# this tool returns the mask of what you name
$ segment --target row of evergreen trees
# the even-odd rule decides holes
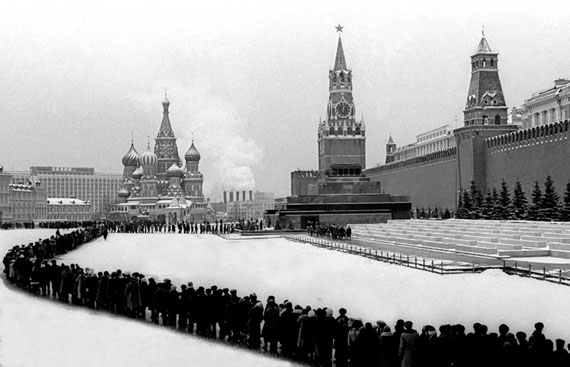
[[[549,175],[543,185],[543,191],[538,181],[535,181],[529,202],[523,190],[519,181],[515,183],[512,196],[505,181],[503,180],[499,191],[495,188],[483,196],[472,180],[470,188],[459,193],[457,208],[455,214],[455,218],[470,219],[521,220],[546,221],[570,221],[570,181],[567,185],[561,204],[552,179]]]

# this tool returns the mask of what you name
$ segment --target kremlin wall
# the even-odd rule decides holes
[[[498,73],[498,53],[492,52],[484,33],[475,53],[471,58],[472,74],[464,115],[464,126],[455,130],[441,128],[442,134],[433,134],[424,139],[421,133],[415,143],[398,148],[391,137],[386,145],[386,164],[364,170],[364,174],[372,181],[381,183],[382,191],[394,195],[409,195],[413,208],[455,208],[458,192],[468,189],[472,180],[483,194],[494,188],[498,189],[503,179],[511,189],[519,180],[528,198],[535,181],[543,183],[547,176],[551,176],[561,198],[566,185],[570,180],[570,166],[567,162],[570,152],[569,136],[570,96],[570,81],[563,79],[555,80],[555,87],[536,93],[519,109],[513,109],[525,123],[521,126],[507,123],[507,108]]]

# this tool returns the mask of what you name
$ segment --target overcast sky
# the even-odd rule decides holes
[[[363,115],[367,128],[367,167],[373,167],[384,160],[385,143],[390,132],[398,146],[412,143],[418,133],[447,124],[461,126],[470,74],[469,56],[475,52],[483,24],[491,49],[499,52],[500,76],[508,107],[519,106],[536,91],[550,87],[557,77],[570,77],[570,6],[565,2],[471,1],[466,6],[454,1],[401,1],[388,3],[322,0],[275,2],[212,1],[148,2],[44,2],[40,5],[16,1],[2,4],[0,15],[0,122],[0,162],[6,169],[25,170],[34,165],[95,167],[97,171],[122,172],[121,158],[129,148],[132,131],[138,153],[145,151],[149,135],[152,148],[162,117],[162,102],[165,86],[171,103],[170,116],[181,157],[188,150],[193,132],[196,146],[202,155],[200,170],[205,174],[205,194],[219,201],[221,189],[244,189],[250,186],[282,196],[290,193],[290,170],[317,168],[317,123],[325,114],[328,95],[328,69],[333,66],[338,36],[333,26],[343,24],[342,38],[348,65],[354,74],[354,97],[358,116]]]

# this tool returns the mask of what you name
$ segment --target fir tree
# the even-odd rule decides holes
[[[500,209],[500,198],[498,192],[496,188],[493,188],[492,193],[492,202],[493,210],[492,214],[491,219],[495,220],[499,220],[502,219],[500,215],[501,210]]]
[[[527,215],[528,207],[528,201],[522,188],[520,181],[517,180],[514,187],[512,204],[513,202],[513,214],[516,219],[526,219]]]
[[[570,182],[568,182],[566,186],[566,188],[563,199],[563,207],[562,205],[561,211],[560,220],[565,221],[570,221]]]
[[[455,218],[459,219],[463,219],[466,218],[466,214],[467,212],[464,206],[463,198],[463,194],[464,193],[460,192],[458,194],[458,199],[457,206],[455,214]]]
[[[470,192],[464,189],[463,194],[463,207],[465,211],[465,216],[462,218],[469,219],[467,218],[472,218],[473,207],[473,203],[470,194]]]
[[[493,202],[493,198],[491,194],[491,192],[487,192],[483,202],[481,212],[482,218],[488,220],[493,218],[494,210],[495,210]]]
[[[469,192],[471,198],[471,202],[472,208],[470,211],[470,218],[474,219],[478,219],[481,218],[481,207],[483,202],[483,198],[481,193],[479,189],[477,187],[475,183],[475,181],[471,181]]]
[[[541,203],[542,199],[542,192],[539,185],[538,181],[535,181],[535,182],[532,193],[531,194],[531,203],[529,207],[528,208],[528,212],[527,219],[535,221],[538,220],[538,216]]]
[[[451,218],[451,214],[448,208],[447,207],[442,217],[442,219],[449,219]]]
[[[559,197],[555,190],[554,183],[550,175],[546,179],[544,186],[544,194],[540,202],[539,213],[539,220],[543,220],[550,221],[559,219],[559,212],[560,206]]]
[[[509,191],[508,187],[504,179],[501,184],[501,190],[499,196],[498,215],[499,219],[506,220],[513,218],[513,209]]]

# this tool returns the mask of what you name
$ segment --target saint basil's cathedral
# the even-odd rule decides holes
[[[146,151],[139,155],[132,142],[126,154],[122,157],[123,171],[123,185],[118,194],[119,200],[110,216],[114,219],[129,220],[148,220],[172,223],[183,222],[200,222],[213,219],[213,211],[208,201],[205,200],[202,192],[203,182],[203,176],[199,169],[199,164],[201,157],[192,140],[192,144],[184,156],[184,162],[179,157],[175,136],[169,118],[169,112],[170,102],[165,94],[163,102],[163,116],[160,128],[155,141],[154,153],[151,149],[149,141]]]

